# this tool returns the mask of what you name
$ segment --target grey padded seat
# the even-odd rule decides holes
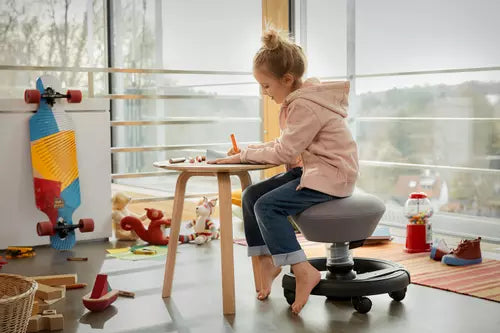
[[[355,241],[367,239],[372,234],[385,211],[385,206],[383,202],[374,195],[355,192],[352,196],[334,200],[314,205],[301,213],[291,217],[306,238],[311,241],[330,243]]]

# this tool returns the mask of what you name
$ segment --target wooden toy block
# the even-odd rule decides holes
[[[65,286],[58,286],[53,288],[58,289],[60,289],[62,294],[63,295],[59,298],[57,298],[50,300],[44,300],[45,303],[51,305],[59,301],[64,298],[65,298],[65,295],[66,291]]]
[[[44,303],[48,305],[49,305],[49,309],[51,305],[56,303],[63,299],[65,297],[62,297],[60,298],[49,300],[44,300]]]
[[[51,286],[66,285],[73,284],[77,283],[77,275],[75,274],[64,274],[60,275],[38,276],[30,277],[40,283]]]
[[[63,297],[63,293],[61,288],[56,288],[40,283],[38,285],[38,290],[37,288],[35,296],[44,300],[50,300],[59,299]]]
[[[43,312],[44,309],[45,310],[54,308],[51,306],[56,303],[65,298],[66,297],[62,297],[60,298],[59,298],[51,300],[44,300],[40,299],[39,304],[39,309],[43,309],[43,310],[39,310],[39,313]]]
[[[62,299],[65,298],[65,291],[62,291],[63,294],[61,298],[59,298],[51,300],[44,300],[40,298],[36,297],[35,298],[35,302],[37,303],[37,307],[36,312],[32,314],[41,313],[45,310],[48,310],[52,308],[52,305],[56,303]],[[36,309],[32,310],[35,311],[35,310]]]
[[[54,288],[60,289],[62,293],[62,297],[63,299],[66,295],[66,289],[65,285],[61,285],[57,286],[54,286]]]
[[[41,313],[45,310],[51,309],[50,308],[51,304],[47,304],[44,300],[37,298],[35,300],[38,304],[38,309],[37,313]]]
[[[52,309],[48,310],[44,310],[42,313],[42,315],[53,315],[57,314],[57,311],[55,309]]]
[[[28,333],[33,332],[37,332],[41,330],[40,323],[41,315],[35,315],[30,317],[28,322],[27,331]]]
[[[109,292],[108,288],[107,277],[107,275],[105,274],[98,274],[96,278],[95,282],[90,298],[95,299],[99,298]]]
[[[39,312],[39,302],[36,300],[34,300],[33,303],[32,312],[31,314],[32,316],[38,314]]]
[[[39,314],[30,317],[28,322],[27,333],[38,332],[44,330],[54,331],[58,330],[62,330],[64,327],[64,319],[62,314],[41,315]],[[51,310],[54,311],[56,310]]]
[[[49,327],[50,331],[63,330],[64,328],[64,318],[62,314],[58,314],[54,315],[51,315],[47,316],[49,320]]]

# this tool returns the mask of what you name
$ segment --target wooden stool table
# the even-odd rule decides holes
[[[179,171],[181,172],[177,178],[170,231],[170,240],[165,269],[162,297],[166,298],[171,296],[174,269],[178,242],[171,240],[177,240],[179,236],[187,180],[193,176],[216,176],[218,180],[218,185],[220,220],[221,264],[222,272],[223,314],[235,314],[235,295],[234,272],[233,241],[230,174],[238,176],[241,182],[242,190],[251,184],[251,179],[248,171],[255,170],[261,170],[273,167],[275,165],[235,164],[206,164],[206,162],[198,163],[179,163],[171,164],[166,161],[163,162],[154,162],[154,166],[160,168]],[[260,281],[257,281],[256,261],[252,260],[256,287],[260,286]]]

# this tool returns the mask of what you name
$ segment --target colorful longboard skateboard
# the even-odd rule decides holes
[[[72,217],[73,213],[80,205],[80,189],[74,126],[68,114],[64,111],[63,104],[56,101],[61,98],[66,98],[69,103],[79,103],[82,97],[81,90],[68,90],[65,95],[58,92],[60,88],[60,83],[55,77],[46,75],[38,78],[36,84],[36,90],[26,90],[24,98],[27,103],[39,103],[36,114],[31,117],[29,122],[30,128],[31,155],[33,174],[35,199],[37,208],[48,216],[49,221],[37,223],[37,232],[39,236],[49,235],[52,248],[60,250],[66,250],[72,248],[76,242],[74,229],[79,228],[81,232],[89,232],[94,230],[94,223],[92,219],[81,219],[77,224],[73,224]]]

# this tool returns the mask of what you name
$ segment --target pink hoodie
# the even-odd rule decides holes
[[[357,146],[345,122],[347,116],[349,81],[328,82],[321,84],[312,84],[308,79],[303,87],[289,94],[283,103],[279,114],[281,133],[280,137],[274,141],[258,145],[251,145],[246,149],[241,149],[240,157],[243,163],[265,163],[279,165],[287,163],[287,167],[303,164],[303,174],[297,190],[305,187],[339,197],[345,197],[352,194],[358,174],[358,159]]]

